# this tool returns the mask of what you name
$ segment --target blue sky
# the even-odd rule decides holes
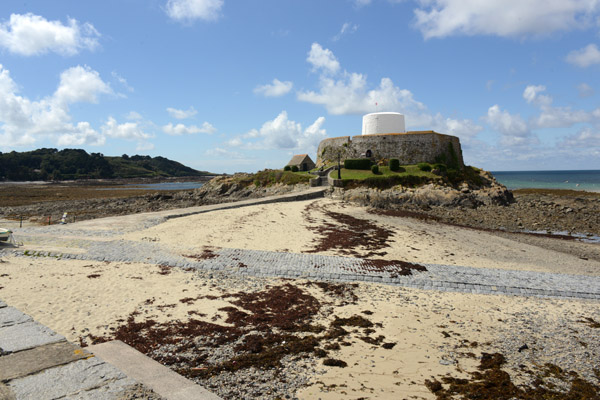
[[[108,155],[135,154],[161,155],[201,170],[229,173],[283,167],[293,154],[308,153],[315,159],[317,145],[322,138],[361,134],[361,115],[378,110],[404,113],[408,130],[430,129],[460,137],[465,163],[492,170],[600,169],[600,3],[595,0],[260,0],[187,0],[21,1],[3,0],[0,4],[0,151],[26,151],[42,147],[79,148]]]

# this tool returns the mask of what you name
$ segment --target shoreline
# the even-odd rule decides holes
[[[572,297],[574,292],[600,292],[600,245],[468,228],[402,215],[384,215],[346,201],[323,198],[293,202],[249,205],[241,208],[215,207],[209,212],[185,216],[184,210],[132,214],[50,226],[30,225],[15,232],[23,237],[28,255],[0,254],[0,298],[73,341],[88,344],[114,339],[121,340],[225,398],[277,398],[324,399],[373,397],[385,398],[412,395],[427,399],[436,399],[436,390],[449,390],[448,382],[454,379],[473,386],[484,384],[475,374],[488,355],[498,354],[493,376],[506,376],[502,386],[519,385],[537,391],[535,382],[549,382],[546,367],[551,364],[564,372],[551,375],[562,391],[574,387],[574,373],[594,391],[600,382],[594,371],[600,354],[600,313],[597,300]],[[365,278],[396,276],[409,284],[397,286],[375,282],[334,280],[344,271],[358,275],[356,262],[363,264]],[[564,292],[564,297],[540,297],[524,288],[546,290],[551,287]],[[496,295],[467,286],[478,282],[496,286]],[[409,269],[410,275],[399,275],[407,262],[427,269]],[[455,283],[445,291],[426,282]],[[269,275],[276,270],[286,272],[285,278]],[[467,211],[457,209],[454,218]],[[411,280],[422,286],[409,287]]]

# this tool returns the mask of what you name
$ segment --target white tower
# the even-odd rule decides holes
[[[405,133],[405,119],[403,114],[392,112],[379,112],[377,113],[372,113],[364,115],[363,118],[362,135],[380,134],[399,133]]]

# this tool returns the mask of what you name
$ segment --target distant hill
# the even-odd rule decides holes
[[[0,153],[0,180],[22,181],[41,180],[60,180],[130,178],[151,177],[174,177],[215,175],[205,171],[198,171],[163,157],[154,157],[137,155],[129,156],[125,154],[119,157],[110,157],[97,152],[89,154],[83,149],[65,149],[60,151],[52,148],[43,148],[28,152],[20,152]]]

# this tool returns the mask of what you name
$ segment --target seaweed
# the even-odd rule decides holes
[[[425,380],[424,385],[435,395],[437,400],[446,400],[458,397],[467,399],[498,400],[520,399],[527,400],[550,399],[585,400],[598,399],[600,387],[577,376],[575,372],[566,372],[561,368],[552,364],[547,364],[540,370],[534,374],[534,378],[529,386],[525,385],[518,386],[513,383],[509,374],[501,369],[506,360],[501,353],[482,353],[479,367],[479,371],[471,372],[471,379],[464,379],[447,376],[442,377],[440,383],[437,379]],[[546,379],[550,377],[565,382],[568,387],[568,391],[556,390],[554,384]]]
[[[315,253],[331,250],[335,250],[342,255],[348,255],[360,258],[366,258],[374,256],[382,256],[386,254],[382,249],[389,247],[389,239],[394,233],[394,231],[379,226],[369,220],[356,218],[346,214],[331,211],[321,207],[319,211],[323,212],[327,218],[327,220],[311,229],[317,232],[321,237],[315,240],[317,242],[314,248],[306,252]],[[305,208],[306,219],[310,222],[316,222],[309,215],[309,211],[317,207],[313,206]],[[367,251],[364,255],[359,254],[355,249],[362,248]]]
[[[372,322],[363,317],[358,315],[355,315],[349,318],[339,318],[336,316],[334,321],[331,324],[332,327],[350,326],[366,328],[369,328],[373,326]]]
[[[323,365],[330,366],[334,366],[338,367],[343,368],[347,367],[347,363],[345,361],[337,359],[329,358],[328,358],[323,361]]]
[[[199,379],[206,379],[224,372],[232,372],[252,367],[259,369],[278,369],[282,367],[282,359],[288,356],[326,358],[329,350],[339,350],[341,345],[351,345],[344,340],[350,333],[342,327],[347,326],[370,329],[374,324],[362,316],[356,315],[346,318],[336,318],[326,327],[312,323],[312,319],[321,309],[321,303],[308,293],[288,283],[253,293],[242,292],[225,294],[219,298],[230,302],[230,306],[219,308],[226,314],[224,318],[229,327],[194,319],[161,323],[151,319],[141,322],[136,321],[137,312],[133,313],[107,336],[99,337],[88,334],[87,339],[94,343],[117,339],[126,343],[159,362],[170,367],[184,376]],[[209,361],[210,349],[228,345],[235,355],[218,361]],[[350,289],[340,286],[318,285],[333,296],[347,296]],[[188,297],[180,299],[179,303],[190,304],[201,298],[220,299],[214,295],[194,298]],[[342,367],[347,365],[338,359],[332,366]],[[146,300],[147,306],[155,302],[154,298]],[[191,310],[187,314],[206,316]],[[379,345],[384,338],[380,336],[375,340]],[[174,307],[175,303],[156,307]],[[82,346],[86,344],[81,337]]]

